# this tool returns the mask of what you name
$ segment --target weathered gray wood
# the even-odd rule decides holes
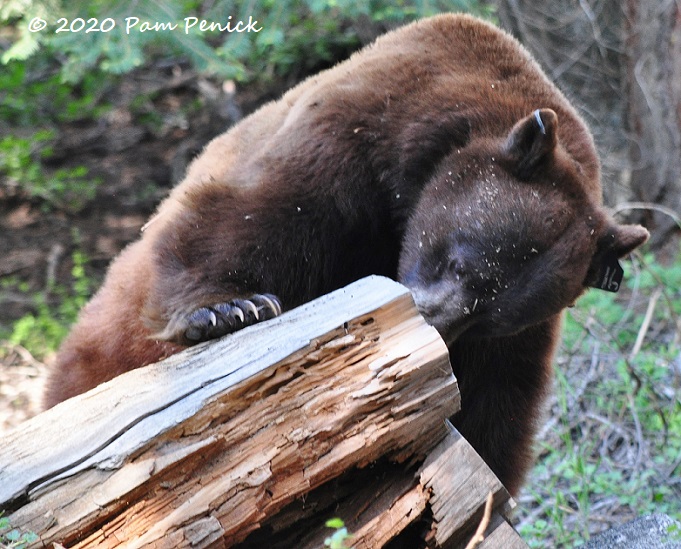
[[[506,516],[514,504],[504,486],[470,445],[455,429],[451,427],[449,436],[428,457],[421,470],[421,484],[433,492],[430,502],[437,527],[436,540],[440,545],[451,544],[462,540],[480,522],[488,494],[492,493],[494,499],[493,508]]]
[[[497,514],[491,523],[485,538],[477,547],[477,549],[528,549],[529,546],[523,541],[511,525],[501,516]]]
[[[58,405],[3,436],[0,443],[0,508],[47,480],[55,479],[61,471],[77,472],[98,463],[100,467],[116,467],[128,455],[138,449],[151,439],[198,412],[208,398],[308,346],[314,339],[390,301],[407,295],[408,291],[397,283],[378,277],[370,277],[265,323],[250,328],[211,344],[198,345],[172,357],[151,368],[143,368],[128,373],[85,394]],[[78,425],[83,418],[87,418],[87,424]]]
[[[424,535],[429,547],[441,547],[445,549],[466,549],[480,521],[487,494],[471,506],[471,496],[462,497],[461,491],[471,490],[475,494],[483,494],[485,486],[494,489],[492,518],[484,532],[484,540],[474,547],[487,549],[528,548],[506,519],[515,504],[467,442],[454,428],[419,467],[374,465],[375,474],[366,471],[353,475],[353,482],[348,485],[346,473],[342,489],[326,485],[306,495],[305,500],[295,502],[262,525],[272,530],[269,537],[235,545],[236,549],[291,549],[320,549],[329,533],[323,521],[330,516],[341,516],[352,535],[352,546],[356,549],[373,549],[382,547],[402,534],[408,525],[418,522],[424,528],[430,527],[430,532]],[[478,469],[469,476],[471,469],[459,459],[471,460]],[[415,543],[406,543],[402,538],[400,547],[422,546]],[[451,482],[461,482],[460,490],[453,486]],[[447,525],[457,521],[456,531]],[[441,480],[433,482],[433,473]]]
[[[443,420],[459,408],[458,394],[444,343],[417,313],[407,290],[393,282],[373,276],[276,319],[208,345],[196,347],[158,364],[133,371],[34,418],[0,441],[0,507],[17,510],[9,516],[13,524],[40,534],[44,542],[57,541],[80,547],[215,547],[235,545],[292,502],[342,474],[380,459],[419,462],[448,433]],[[368,547],[394,536],[418,515],[407,507],[423,505],[426,493],[414,479],[412,493],[395,494],[395,506],[387,498],[384,510],[376,506],[375,527],[366,531]],[[407,514],[390,524],[387,518],[398,508]]]
[[[515,545],[496,545],[485,542],[479,546],[488,548],[527,547],[518,535],[503,518],[509,515],[515,504],[501,483],[464,438],[452,426],[448,435],[428,457],[421,468],[420,475],[420,483],[424,488],[432,492],[429,502],[434,516],[434,536],[438,544],[443,547],[465,547],[472,533],[482,518],[485,504],[488,494],[493,494],[494,519],[487,530],[488,536],[498,528],[503,528],[496,538],[513,539]]]
[[[34,546],[56,542],[68,547],[217,547],[318,549],[328,532],[323,523],[330,516],[341,516],[354,534],[353,545],[359,549],[380,548],[406,532],[411,524],[430,525],[428,546],[463,547],[480,520],[488,493],[494,494],[494,514],[481,547],[525,547],[504,517],[514,505],[507,492],[469,445],[445,420],[459,409],[459,396],[444,342],[420,317],[406,288],[386,279],[373,276],[276,319],[129,373],[34,418],[0,440],[0,508],[7,510],[13,526],[38,533],[42,540]]]

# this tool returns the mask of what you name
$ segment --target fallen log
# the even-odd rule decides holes
[[[406,288],[386,279],[372,276],[272,320],[216,341],[193,347],[162,362],[132,371],[31,419],[0,439],[0,505],[13,526],[38,534],[40,541],[33,546],[96,547],[323,547],[327,518],[340,516],[354,535],[352,542],[355,548],[464,546],[481,519],[487,495],[492,492],[494,512],[483,547],[495,537],[505,540],[498,547],[525,547],[504,518],[513,505],[506,491],[468,444],[444,421],[458,410],[460,402],[446,347],[434,329],[422,321]]]

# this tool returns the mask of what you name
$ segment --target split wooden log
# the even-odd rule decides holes
[[[489,537],[515,533],[503,518],[513,504],[504,488],[465,441],[444,421],[459,409],[459,395],[444,343],[419,315],[406,288],[381,277],[370,277],[274,319],[209,344],[199,345],[159,363],[130,372],[35,417],[0,439],[0,503],[12,525],[41,536],[35,547],[57,543],[67,547],[323,547],[326,519],[339,515],[354,534],[353,547],[378,548],[402,540],[403,546],[462,546],[479,521],[488,492],[494,494],[494,514]]]

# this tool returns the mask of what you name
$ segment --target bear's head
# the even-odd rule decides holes
[[[502,138],[473,139],[463,147],[450,151],[439,164],[422,193],[406,227],[399,265],[399,280],[412,290],[417,306],[428,322],[435,326],[449,344],[464,333],[468,336],[491,337],[511,335],[547,319],[573,303],[588,286],[611,285],[605,289],[616,290],[619,259],[647,240],[648,233],[643,227],[617,224],[609,217],[600,204],[597,169],[590,173],[570,156],[558,139],[558,117],[552,109],[541,109],[521,120]]]

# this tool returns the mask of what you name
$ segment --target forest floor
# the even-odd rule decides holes
[[[286,85],[273,90],[249,89],[235,91],[231,82],[221,86],[175,66],[141,70],[128,76],[114,89],[108,91],[111,109],[99,120],[59,125],[50,168],[86,166],[93,178],[101,178],[96,198],[84,208],[74,212],[45,208],[45,204],[0,187],[0,279],[8,282],[0,286],[0,326],[8,334],[17,320],[36,310],[35,294],[55,305],[60,297],[51,288],[72,286],[73,251],[81,251],[87,258],[86,275],[93,288],[100,284],[109,261],[128,243],[136,239],[143,224],[167,191],[181,179],[188,163],[208,141],[267,100],[279,95]],[[590,506],[579,500],[580,494],[567,494],[564,499],[546,494],[546,490],[575,491],[574,470],[563,466],[576,455],[568,440],[572,437],[575,445],[591,436],[597,451],[612,460],[627,477],[642,469],[642,460],[648,460],[671,487],[664,497],[681,497],[678,463],[661,462],[649,454],[652,446],[636,427],[636,416],[621,410],[608,417],[598,406],[598,393],[613,379],[621,377],[619,355],[603,340],[609,329],[588,316],[578,319],[586,332],[563,346],[558,359],[557,391],[549,403],[547,418],[538,444],[544,456],[550,448],[565,453],[565,461],[537,466],[519,500],[524,509],[518,520],[535,533],[541,520],[560,508],[568,510],[565,528],[583,530],[582,538],[635,516],[636,505],[622,505],[622,497],[594,498]],[[0,339],[0,435],[39,412],[43,384],[54,357],[53,352],[37,358],[24,347]],[[678,406],[677,396],[681,377],[681,357],[668,360],[672,367],[656,389],[667,406]],[[653,320],[646,331],[668,348],[680,326],[667,323],[659,328]],[[652,295],[640,294],[626,306],[645,313]],[[680,248],[674,241],[660,255],[671,263]],[[585,393],[592,393],[595,397],[583,399]]]

